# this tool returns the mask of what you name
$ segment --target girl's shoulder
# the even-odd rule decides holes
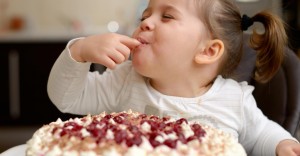
[[[253,86],[248,84],[249,83],[245,81],[239,82],[233,79],[227,78],[223,78],[222,76],[218,76],[214,82],[213,86],[215,91],[222,92],[229,92],[234,94],[241,93],[249,93],[251,94],[254,89],[254,87]]]

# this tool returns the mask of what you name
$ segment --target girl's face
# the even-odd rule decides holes
[[[142,44],[132,51],[132,57],[133,65],[137,72],[147,77],[154,78],[170,77],[185,74],[193,67],[196,65],[194,59],[197,52],[204,47],[204,42],[208,37],[203,24],[197,15],[195,4],[193,0],[150,0],[148,6],[143,13],[140,24],[133,34],[133,37],[139,40]]]

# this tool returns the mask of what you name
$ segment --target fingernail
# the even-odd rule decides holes
[[[139,40],[135,39],[135,41],[136,43],[141,44],[141,42]]]

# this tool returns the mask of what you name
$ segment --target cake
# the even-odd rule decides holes
[[[58,120],[43,126],[34,133],[31,139],[27,141],[27,146],[26,155],[29,156],[217,156],[244,156],[246,154],[242,146],[230,135],[222,131],[209,126],[196,123],[189,123],[185,118],[175,119],[168,117],[160,117],[152,115],[148,115],[130,111],[108,114],[104,112],[98,115],[88,115],[81,118],[73,118],[66,121]]]

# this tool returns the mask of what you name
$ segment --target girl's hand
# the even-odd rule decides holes
[[[111,69],[115,68],[116,64],[119,64],[125,61],[129,58],[131,50],[141,44],[138,40],[131,38],[127,36],[114,33],[107,33],[109,34],[105,34],[90,36],[85,38],[77,41],[70,47],[71,54],[74,59],[79,62],[88,62],[101,64]]]
[[[280,142],[277,146],[276,151],[276,155],[279,156],[300,156],[300,144],[292,140],[284,140]]]

